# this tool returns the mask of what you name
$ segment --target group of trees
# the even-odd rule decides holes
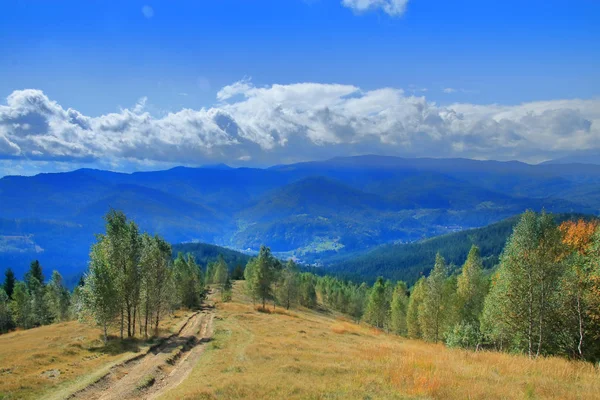
[[[560,355],[595,361],[600,360],[600,229],[597,221],[565,221],[559,227],[550,214],[527,212],[521,216],[500,257],[499,265],[491,271],[485,269],[477,246],[472,247],[462,269],[447,264],[438,252],[433,268],[427,277],[421,277],[408,292],[405,282],[393,283],[379,278],[371,288],[341,282],[330,277],[320,278],[320,293],[324,302],[337,309],[357,317],[363,308],[362,320],[374,326],[402,335],[434,342],[445,341],[448,345],[475,349],[482,347],[528,354],[531,358],[543,355]]]
[[[71,297],[63,282],[62,276],[57,271],[53,272],[50,281],[46,283],[40,263],[36,260],[30,264],[30,269],[26,274],[23,281],[17,281],[11,268],[6,270],[4,282],[0,289],[0,333],[6,332],[17,327],[26,329],[55,322],[65,321],[71,318],[74,313],[71,303]]]
[[[105,217],[106,231],[97,238],[90,251],[89,269],[72,293],[67,290],[59,273],[54,271],[50,280],[46,284],[39,261],[33,261],[23,281],[17,281],[11,269],[7,270],[4,282],[0,289],[0,334],[15,328],[28,328],[76,318],[93,321],[103,328],[104,341],[108,340],[110,328],[117,328],[121,338],[156,334],[161,319],[175,309],[182,308],[194,309],[200,307],[204,296],[206,284],[215,284],[226,301],[231,296],[231,276],[243,277],[243,269],[240,265],[230,273],[229,268],[223,257],[219,256],[216,262],[208,262],[206,274],[197,263],[193,255],[180,253],[173,261],[171,245],[162,238],[139,232],[138,226],[120,211],[111,211]]]
[[[272,256],[268,248],[262,247],[258,256],[248,262],[245,272],[247,293],[264,308],[269,300],[287,308],[297,305],[313,308],[319,303],[389,332],[433,342],[443,341],[449,346],[475,349],[485,348],[524,353],[532,357],[543,355],[558,355],[594,361],[600,360],[600,228],[597,221],[566,221],[558,226],[551,214],[526,212],[520,218],[508,240],[496,266],[490,270],[485,267],[478,247],[472,245],[462,269],[448,264],[438,252],[428,277],[422,276],[409,290],[403,281],[393,282],[379,277],[371,287],[332,277],[300,272],[293,261],[283,264]]]
[[[285,264],[273,256],[269,248],[265,246],[261,246],[258,256],[249,261],[244,270],[244,276],[247,292],[255,302],[259,302],[264,310],[268,301],[273,301],[274,305],[278,304],[288,309],[298,304],[310,308],[315,308],[317,304],[316,285],[319,278],[309,273],[301,273],[296,263],[291,259]]]

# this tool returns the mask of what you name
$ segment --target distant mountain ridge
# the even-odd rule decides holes
[[[8,176],[0,179],[0,270],[9,267],[24,270],[23,258],[38,258],[50,268],[57,268],[67,274],[85,269],[90,245],[103,227],[102,217],[111,207],[120,209],[139,224],[142,230],[160,234],[173,243],[194,242],[212,243],[230,248],[255,250],[264,243],[283,256],[295,256],[302,261],[326,263],[331,257],[363,250],[394,241],[409,242],[462,229],[485,226],[517,214],[527,209],[597,214],[600,207],[600,166],[575,164],[558,165],[554,164],[531,165],[519,162],[482,161],[463,159],[412,159],[382,156],[359,156],[262,168],[233,168],[223,165],[196,168],[178,167],[162,171],[124,173],[87,169],[63,173],[41,174],[31,177]],[[16,236],[26,239],[1,239]]]

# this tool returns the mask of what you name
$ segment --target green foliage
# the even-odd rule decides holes
[[[312,274],[308,273],[300,273],[300,304],[305,307],[310,308],[315,308],[317,305],[316,282],[317,277]]]
[[[181,306],[190,309],[194,309],[199,307],[202,299],[203,287],[203,283],[201,270],[195,262],[193,256],[189,255],[186,258],[183,253],[179,253],[173,265],[174,284],[178,294],[176,300],[177,306]]]
[[[511,328],[509,340],[514,349],[527,353],[530,357],[553,353],[557,349],[561,322],[558,312],[560,308],[559,283],[564,266],[561,260],[564,249],[560,232],[551,216],[544,213],[538,215],[532,212],[525,212],[521,218],[507,244],[502,256],[500,268],[503,284],[491,287],[497,301],[495,305],[487,302],[486,306],[499,308],[496,322],[487,320],[487,323],[505,325]],[[490,309],[486,314],[495,314]]]
[[[483,266],[478,247],[472,246],[461,273],[457,280],[457,305],[460,321],[474,325],[479,325],[479,318],[482,311],[485,297],[487,293],[488,283],[483,271]]]
[[[233,271],[231,275],[231,279],[234,280],[243,280],[244,278],[244,268],[241,264],[237,264]]]
[[[462,322],[455,325],[450,331],[446,333],[446,346],[453,348],[461,348],[475,350],[477,349],[481,342],[481,335],[478,326],[467,322]]]
[[[263,308],[266,306],[266,301],[274,298],[273,285],[277,277],[278,267],[278,261],[272,255],[269,248],[265,246],[261,246],[258,257],[247,264],[245,275],[247,288],[253,299],[261,301]]]
[[[383,278],[379,277],[371,289],[365,312],[364,319],[366,322],[378,328],[382,328],[387,327],[389,320],[388,309],[389,311],[390,305],[386,290],[386,285]]]
[[[54,270],[50,281],[46,287],[45,300],[48,306],[54,321],[65,321],[70,319],[70,295],[63,282],[62,276],[56,271]]]
[[[29,271],[25,274],[25,283],[29,291],[31,291],[32,285],[32,280],[36,278],[37,282],[43,285],[45,280],[43,273],[42,268],[38,260],[35,260],[31,262]]]
[[[280,304],[287,309],[293,306],[298,302],[299,298],[300,281],[299,278],[299,270],[295,262],[290,259],[285,265],[280,274],[277,289],[277,298]]]
[[[14,326],[10,308],[10,299],[4,289],[0,287],[0,333],[5,333],[12,329]]]
[[[108,328],[114,323],[121,308],[117,282],[119,272],[110,262],[108,252],[109,245],[104,237],[100,237],[98,242],[92,246],[90,254],[90,260],[89,269],[85,280],[85,284],[82,290],[85,308],[85,311],[92,315],[95,320],[103,328],[104,340],[106,343],[108,339]]]
[[[14,273],[11,268],[8,268],[5,272],[5,280],[4,278],[3,288],[5,292],[9,299],[12,298],[13,293],[16,280]]]
[[[419,308],[419,322],[424,339],[430,341],[437,342],[442,339],[444,332],[448,328],[450,304],[451,304],[451,293],[446,283],[448,271],[444,258],[439,253],[436,257],[435,266],[426,280],[425,289],[425,294],[423,302]]]
[[[182,243],[173,245],[173,254],[175,255],[181,252],[185,254],[191,254],[194,258],[196,263],[206,266],[218,261],[221,256],[230,270],[235,266],[240,266],[243,272],[243,265],[246,265],[251,258],[249,255],[233,250],[227,248],[205,243]],[[240,279],[239,277],[232,279]]]
[[[413,287],[408,303],[406,319],[408,336],[412,338],[422,338],[422,332],[419,317],[419,311],[426,295],[426,278],[422,277]]]
[[[403,336],[407,336],[407,320],[406,322],[408,304],[407,287],[405,283],[401,281],[398,281],[394,289],[391,304],[390,325],[392,332]]]
[[[12,308],[14,320],[18,326],[26,329],[34,327],[35,325],[32,309],[32,305],[31,296],[24,282],[17,282],[14,289],[13,296],[13,301]]]

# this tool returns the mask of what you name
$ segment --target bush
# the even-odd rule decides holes
[[[451,331],[446,334],[446,345],[451,348],[462,348],[475,350],[481,342],[481,334],[478,328],[472,324],[466,323],[460,323],[455,325]]]

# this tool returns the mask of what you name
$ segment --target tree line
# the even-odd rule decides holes
[[[171,245],[159,236],[140,232],[135,222],[128,220],[124,213],[112,210],[105,217],[105,232],[97,236],[96,241],[91,248],[88,270],[71,293],[67,290],[59,273],[55,270],[47,284],[39,261],[33,261],[23,281],[17,281],[12,270],[8,269],[0,292],[0,334],[15,328],[26,329],[55,322],[77,319],[92,322],[102,328],[104,341],[108,341],[110,329],[117,329],[121,339],[139,336],[147,337],[157,334],[160,322],[165,316],[180,308],[195,309],[201,306],[207,284],[215,284],[225,300],[231,297],[231,277],[243,278],[243,269],[240,265],[230,273],[228,265],[220,255],[216,262],[208,262],[206,273],[197,263],[193,255],[180,253],[173,261]]]
[[[551,214],[527,212],[520,217],[499,258],[499,264],[490,271],[486,270],[478,247],[473,245],[462,268],[451,265],[438,253],[433,267],[428,276],[422,276],[410,289],[402,280],[395,283],[380,277],[371,287],[330,276],[322,276],[300,271],[292,259],[285,264],[274,257],[264,245],[257,256],[248,262],[245,272],[247,294],[264,309],[270,303],[288,308],[297,305],[314,308],[321,304],[346,314],[354,319],[399,335],[434,342],[444,342],[449,346],[476,350],[485,348],[526,354],[531,357],[558,355],[593,361],[600,361],[600,227],[596,220],[565,221],[558,226]]]
[[[39,261],[36,260],[30,264],[30,269],[26,274],[23,281],[18,281],[10,268],[5,271],[4,283],[0,288],[0,334],[18,327],[27,329],[56,322],[71,320],[76,311],[72,308],[71,295],[65,286],[62,277],[57,271],[53,271],[51,278],[47,284]]]

